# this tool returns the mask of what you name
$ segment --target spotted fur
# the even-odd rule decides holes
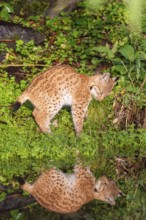
[[[77,73],[73,68],[67,65],[58,65],[51,68],[37,76],[36,76],[32,82],[24,92],[18,97],[17,102],[12,106],[17,110],[26,100],[30,100],[34,107],[33,115],[42,132],[47,133],[51,133],[50,126],[50,122],[63,106],[71,106],[71,111],[76,133],[78,135],[81,133],[85,116],[88,108],[89,104],[93,97],[97,100],[101,101],[110,93],[116,81],[116,78],[110,78],[110,74],[108,73],[89,76]]]
[[[110,205],[115,205],[115,201],[114,197],[120,196],[121,192],[113,181],[109,179],[105,176],[100,177],[97,181],[95,179],[89,168],[84,168],[78,165],[74,168],[74,173],[70,174],[65,174],[55,168],[53,168],[43,173],[32,185],[27,183],[26,183],[21,186],[23,190],[25,190],[35,197],[35,198],[41,205],[50,210],[55,212],[62,213],[70,213],[78,211],[83,205],[94,199],[96,199],[112,204]]]

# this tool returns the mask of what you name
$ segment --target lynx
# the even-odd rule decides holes
[[[81,133],[85,116],[90,102],[94,98],[100,101],[104,99],[111,91],[116,82],[117,78],[110,78],[110,73],[99,74],[91,76],[87,76],[82,74],[77,73],[73,68],[67,65],[58,65],[53,67],[42,73],[34,78],[32,82],[24,92],[18,97],[17,101],[13,105],[13,107],[16,111],[26,100],[30,100],[34,107],[33,115],[41,131],[45,133],[51,133],[50,126],[50,122],[63,106],[71,106],[71,111],[76,133],[78,135]]]
[[[122,192],[119,190],[114,181],[110,180],[105,176],[100,177],[96,182],[95,178],[89,168],[85,168],[79,165],[76,165],[74,171],[74,173],[70,174],[66,174],[60,171],[55,168],[53,168],[43,173],[32,185],[24,182],[21,186],[22,189],[33,195],[40,205],[52,211],[60,213],[70,213],[78,211],[83,205],[95,199],[108,203],[115,206],[115,197],[121,196]]]

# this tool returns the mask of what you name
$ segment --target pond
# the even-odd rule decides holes
[[[0,219],[3,220],[17,220],[15,219],[22,220],[97,220],[95,219],[102,220],[118,220],[116,219],[125,220],[142,220],[146,219],[146,177],[145,173],[146,165],[146,158],[144,157],[133,158],[116,158],[115,161],[111,160],[114,165],[108,169],[115,169],[116,176],[113,177],[119,187],[123,193],[121,197],[116,199],[116,205],[112,206],[109,204],[95,200],[90,202],[82,207],[78,212],[71,214],[59,214],[51,212],[46,209],[42,207],[36,202],[29,204],[25,206],[21,205],[19,209],[11,210],[0,213]],[[12,184],[6,187],[11,188],[7,191],[15,193],[12,197],[11,203],[15,203],[16,194],[20,193],[21,197],[23,192],[19,191],[19,186],[13,186],[12,190]],[[104,171],[107,175],[107,168],[104,163],[104,159],[102,157],[102,162],[99,166],[99,173]],[[108,171],[110,176],[112,174]],[[24,193],[25,196],[29,194]],[[4,209],[5,209],[7,205],[6,203]]]

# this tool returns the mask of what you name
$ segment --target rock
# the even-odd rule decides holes
[[[45,37],[44,35],[37,31],[30,28],[22,27],[21,25],[17,25],[12,23],[1,21],[0,22],[0,40],[1,42],[11,40],[11,42],[15,41],[16,40],[24,40],[22,41],[27,42],[31,40],[34,40],[35,43],[38,44],[44,41]]]
[[[51,0],[49,2],[50,4],[47,10],[46,9],[44,15],[47,16],[49,16],[51,19],[55,17],[56,16],[58,16],[60,12],[65,11],[71,11],[75,8],[77,3],[83,0],[55,0],[51,1]]]

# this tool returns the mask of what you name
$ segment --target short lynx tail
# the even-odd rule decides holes
[[[15,176],[15,178],[18,182],[20,184],[21,188],[22,189],[26,191],[31,194],[31,193],[33,186],[30,184],[26,183],[22,177],[19,177]]]
[[[11,108],[13,112],[16,112],[21,106],[25,101],[29,99],[26,94],[26,92],[25,92],[19,96],[16,102],[11,105]]]
[[[17,101],[11,105],[11,108],[13,112],[15,112],[21,107],[21,103]]]
[[[15,176],[14,179],[18,181],[18,182],[21,186],[25,184],[25,182],[23,178],[19,176]]]

